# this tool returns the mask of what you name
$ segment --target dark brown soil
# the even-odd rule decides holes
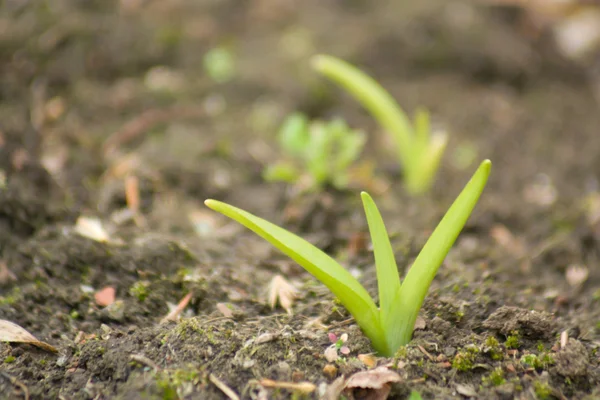
[[[319,387],[309,398],[315,398],[337,377],[368,368],[357,356],[373,352],[368,340],[322,285],[250,233],[210,212],[201,203],[208,197],[230,202],[293,230],[362,273],[361,281],[375,295],[376,285],[372,253],[351,245],[366,229],[357,190],[293,197],[284,185],[263,183],[261,173],[264,163],[279,156],[272,137],[285,114],[299,109],[319,118],[340,115],[372,133],[364,160],[377,160],[377,175],[391,186],[376,198],[392,234],[400,269],[404,271],[476,166],[461,167],[458,149],[470,146],[494,163],[491,179],[478,207],[434,281],[421,314],[426,324],[393,359],[377,359],[378,366],[391,363],[403,379],[393,385],[390,398],[405,399],[413,389],[425,399],[600,399],[600,115],[588,66],[564,60],[554,48],[548,34],[529,35],[506,10],[462,2],[287,1],[280,0],[200,2],[172,1],[55,0],[50,2],[6,1],[0,7],[0,166],[3,176],[0,199],[0,285],[0,319],[11,320],[60,350],[56,355],[26,345],[0,344],[0,399],[36,398],[42,399],[227,399],[210,377],[215,377],[244,399],[303,398],[299,392],[261,387],[259,380],[308,381]],[[452,133],[448,150],[432,193],[413,199],[404,192],[394,158],[371,120],[355,103],[308,69],[308,57],[316,52],[334,54],[359,64],[378,78],[409,112],[422,105]],[[203,55],[216,45],[228,46],[236,56],[236,75],[229,83],[215,84],[203,71]],[[268,305],[266,287],[278,272],[301,288],[291,316]],[[73,226],[79,216],[99,217],[112,236],[109,244],[79,236]],[[141,217],[135,221],[122,219],[127,175],[139,181]],[[325,371],[329,332],[348,335],[350,352]],[[188,292],[193,295],[179,322],[159,323]],[[108,307],[98,306],[93,293],[105,287],[116,288],[116,301]],[[579,286],[566,278],[575,265],[587,268],[589,275]]]

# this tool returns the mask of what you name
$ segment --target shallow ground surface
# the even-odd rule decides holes
[[[460,2],[382,2],[377,8],[366,1],[308,1],[299,6],[285,0],[189,2],[183,1],[58,1],[47,2],[7,1],[0,8],[0,166],[5,176],[0,194],[0,319],[11,320],[59,350],[57,355],[25,345],[0,344],[0,397],[42,399],[227,399],[215,382],[221,382],[243,398],[302,398],[298,391],[267,388],[263,380],[312,383],[318,388],[306,398],[316,398],[338,377],[369,369],[363,356],[374,351],[355,324],[321,284],[252,235],[203,208],[206,197],[229,201],[299,233],[351,267],[372,294],[377,291],[373,261],[369,248],[355,243],[367,230],[356,190],[295,196],[283,185],[263,183],[260,175],[265,162],[278,157],[272,138],[285,113],[299,109],[319,118],[340,115],[371,133],[365,160],[378,160],[375,174],[390,186],[375,196],[392,234],[400,269],[404,271],[476,166],[460,149],[476,149],[476,160],[490,158],[495,166],[482,200],[431,287],[414,340],[394,357],[375,360],[399,373],[401,380],[392,386],[391,398],[405,399],[413,389],[427,399],[584,399],[600,399],[600,185],[600,115],[586,66],[563,60],[545,34],[533,35],[513,20],[518,13]],[[451,131],[449,149],[432,192],[418,199],[404,194],[394,156],[371,120],[356,104],[310,71],[307,60],[314,52],[332,53],[359,64],[379,79],[409,111],[421,105],[431,110],[437,123]],[[236,75],[228,83],[216,83],[204,73],[203,56],[214,46],[225,46],[235,54]],[[267,304],[267,286],[278,272],[300,289],[291,315]],[[104,244],[78,235],[73,226],[79,216],[100,218],[112,239]],[[327,366],[328,333],[347,334],[349,353]],[[140,215],[127,219],[125,185],[135,180],[140,186]],[[159,323],[187,293],[192,298],[178,322]],[[116,301],[104,308],[94,294],[107,286],[116,289]],[[577,282],[575,266],[587,268],[588,275]]]

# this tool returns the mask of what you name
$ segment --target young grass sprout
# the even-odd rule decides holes
[[[372,198],[365,192],[361,193],[374,251],[380,303],[378,307],[363,286],[344,268],[333,259],[315,246],[288,231],[238,208],[215,200],[206,200],[205,204],[210,208],[240,223],[266,240],[300,265],[329,288],[352,315],[377,352],[384,356],[392,356],[397,349],[410,341],[417,316],[431,283],[448,252],[454,243],[476,204],[486,184],[491,168],[491,162],[485,159],[449,209],[428,240],[401,283],[391,244],[382,218]]]
[[[313,58],[313,66],[316,70],[342,86],[362,104],[378,122],[382,128],[392,134],[397,146],[401,164],[404,172],[405,186],[410,193],[415,194],[426,192],[430,187],[446,147],[447,135],[444,131],[431,133],[429,113],[424,110],[417,110],[413,124],[398,104],[388,92],[372,78],[357,68],[346,62],[331,56],[319,55]]]
[[[329,122],[321,121],[311,121],[304,115],[300,113],[294,113],[285,120],[278,134],[278,140],[281,147],[288,159],[278,163],[268,166],[262,174],[267,181],[284,181],[290,183],[303,182],[307,189],[316,189],[328,184],[340,189],[346,188],[349,183],[349,170],[352,164],[359,156],[365,143],[365,134],[361,131],[350,129],[343,119],[335,119]]]

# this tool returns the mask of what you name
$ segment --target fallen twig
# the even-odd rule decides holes
[[[23,393],[24,398],[25,400],[29,400],[29,392],[27,386],[22,382],[8,374],[4,372],[0,372],[0,376],[1,375],[11,382],[12,385],[19,387],[19,388]]]
[[[132,354],[131,356],[130,354],[130,359],[144,365],[148,366],[152,368],[156,371],[159,371],[161,368],[153,361],[147,357],[143,355],[139,354]]]
[[[178,303],[177,307],[176,307],[160,321],[161,325],[169,321],[175,321],[177,318],[181,313],[187,306],[192,297],[192,293],[190,292]]]
[[[211,374],[209,374],[209,380],[219,389],[231,400],[240,400],[239,396],[230,388],[223,382],[216,377],[215,375]]]

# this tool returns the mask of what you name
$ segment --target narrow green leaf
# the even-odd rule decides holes
[[[398,322],[396,316],[399,314],[393,312],[395,307],[397,306],[394,302],[401,288],[400,279],[395,258],[386,228],[383,220],[376,205],[368,193],[362,191],[361,195],[373,246],[376,266],[379,296],[381,323],[387,338],[396,331]]]
[[[411,155],[411,148],[413,137],[413,131],[409,119],[392,96],[375,80],[354,66],[340,59],[326,55],[318,55],[313,58],[312,64],[315,69],[343,87],[349,92],[370,112],[383,128],[395,137],[401,157],[401,163],[409,162]]]
[[[372,198],[366,192],[362,192],[361,195],[369,229],[375,255],[375,266],[377,270],[377,284],[379,288],[379,309],[382,327],[388,343],[388,346],[391,350],[395,344],[395,339],[400,333],[402,321],[400,319],[402,315],[395,310],[398,307],[397,300],[400,293],[400,276],[390,241],[383,219]],[[390,356],[393,354],[386,354]]]
[[[210,208],[238,222],[266,240],[304,268],[316,278],[328,287],[354,317],[366,336],[370,338],[375,349],[380,352],[388,352],[387,345],[380,323],[379,312],[375,304],[363,286],[345,269],[329,256],[305,240],[286,230],[236,207],[214,200],[206,200],[205,204]]]
[[[422,397],[419,392],[412,390],[408,399],[409,400],[422,400]]]
[[[475,173],[449,209],[428,240],[410,269],[403,282],[397,301],[396,310],[402,314],[402,331],[394,345],[398,347],[410,341],[415,321],[431,283],[443,261],[464,226],[477,202],[486,184],[491,168],[490,160],[484,160]]]

